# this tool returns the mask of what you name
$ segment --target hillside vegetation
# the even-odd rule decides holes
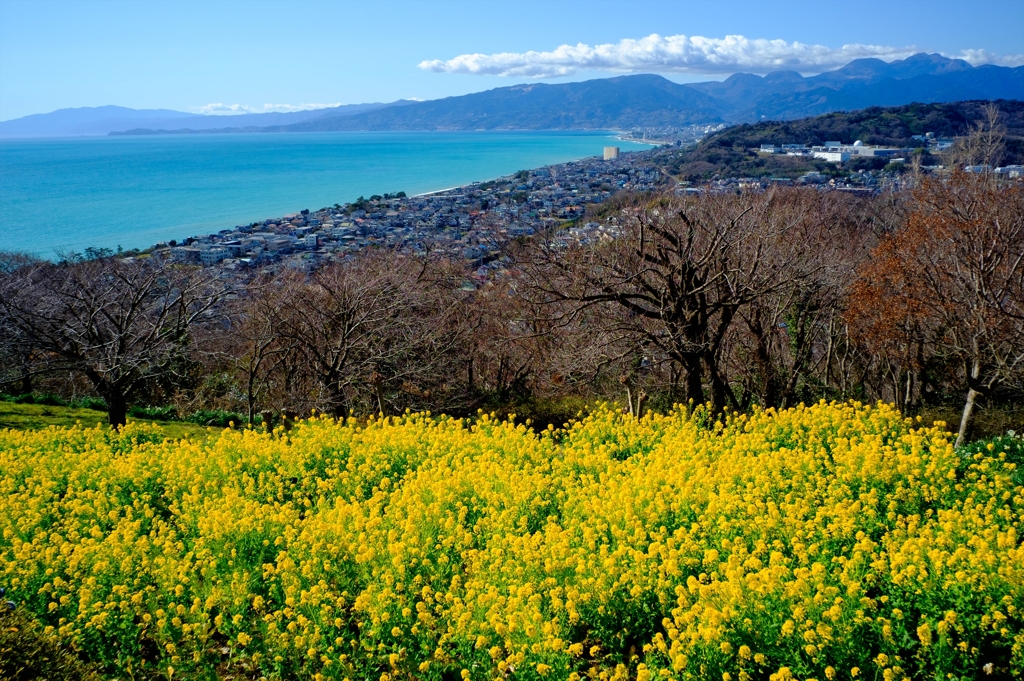
[[[1020,422],[1024,352],[1024,185],[975,174],[927,178],[914,190],[863,196],[794,187],[682,196],[622,195],[582,221],[527,238],[509,239],[495,228],[493,243],[481,243],[496,266],[482,271],[443,255],[370,248],[312,269],[225,270],[187,265],[159,254],[128,258],[109,255],[52,263],[0,253],[0,389],[26,402],[41,397],[86,398],[106,408],[108,423],[122,426],[128,417],[189,420],[200,425],[280,422],[315,410],[340,417],[425,411],[463,416],[482,411],[527,414],[547,423],[565,423],[564,405],[620,400],[634,412],[668,410],[676,403],[711,404],[714,411],[791,406],[824,398],[895,402],[907,414],[958,411],[960,443],[1003,432],[985,411]],[[488,209],[519,210],[513,191],[503,204]]]
[[[709,136],[691,150],[666,154],[665,163],[672,173],[692,181],[707,179],[714,175],[740,177],[773,175],[792,176],[796,173],[834,168],[834,164],[811,158],[761,155],[755,151],[763,144],[790,144],[821,145],[831,140],[849,143],[859,140],[866,144],[911,148],[924,146],[912,136],[932,132],[936,137],[951,138],[968,134],[985,115],[985,101],[966,101],[947,104],[914,104],[892,108],[872,107],[858,111],[831,113],[815,117],[789,121],[773,121],[736,125]],[[1006,132],[1005,149],[1002,159],[1004,163],[1024,163],[1024,101],[1002,100],[997,102],[1001,122]]]
[[[1024,553],[1020,544],[1024,491],[1019,470],[1000,445],[958,456],[942,427],[922,428],[888,406],[820,405],[713,419],[702,409],[636,419],[605,409],[566,427],[536,434],[524,427],[483,417],[474,422],[417,415],[374,420],[367,425],[316,417],[286,432],[227,431],[210,443],[167,442],[154,427],[0,431],[0,577],[9,597],[40,620],[45,635],[120,678],[419,679],[747,679],[974,678],[1024,670]]]

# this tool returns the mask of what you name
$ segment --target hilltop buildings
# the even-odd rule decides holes
[[[761,145],[757,152],[763,154],[780,154],[792,156],[809,156],[833,163],[845,162],[856,157],[872,157],[894,159],[908,155],[914,150],[906,148],[894,148],[864,144],[860,141],[856,141],[851,144],[845,144],[839,141],[827,141],[824,145],[816,146],[809,146],[798,144],[785,144],[778,146],[769,144]]]

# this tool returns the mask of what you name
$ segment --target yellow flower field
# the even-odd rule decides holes
[[[199,443],[163,441],[156,427],[129,425],[120,433],[80,428],[0,433],[0,585],[60,638],[118,678],[213,678],[228,673],[272,679],[771,679],[899,679],[976,678],[985,671],[1020,676],[1024,667],[1024,489],[999,451],[962,460],[942,430],[906,421],[890,406],[824,404],[713,421],[701,410],[635,419],[605,408],[564,429],[542,433],[484,417],[470,422],[423,414],[363,423],[311,419],[286,432],[229,431]]]

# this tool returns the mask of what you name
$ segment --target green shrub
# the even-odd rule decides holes
[[[22,404],[34,404],[38,405],[90,409],[100,411],[107,411],[107,405],[103,399],[96,397],[85,397],[69,400],[56,395],[45,393],[41,394],[33,393],[23,394],[0,394],[0,401]]]
[[[165,421],[179,420],[178,414],[176,408],[172,406],[154,407],[145,407],[137,406],[129,409],[128,413],[131,417]]]
[[[189,422],[201,425],[225,428],[231,427],[232,423],[236,426],[247,422],[246,416],[232,412],[221,410],[199,410],[188,416],[185,420]]]
[[[47,633],[39,623],[34,620],[24,608],[18,607],[12,611],[5,608],[0,611],[0,677],[9,681],[34,681],[42,679],[49,681],[100,681],[101,678],[94,668],[84,662],[53,633]]]
[[[959,448],[958,452],[964,459],[970,459],[979,454],[996,458],[1005,457],[1006,461],[1017,465],[1017,470],[1013,477],[1015,482],[1024,485],[1024,437],[1011,430],[1004,435],[976,441]]]
[[[100,411],[107,411],[107,404],[103,399],[96,397],[84,397],[70,403],[69,406]]]

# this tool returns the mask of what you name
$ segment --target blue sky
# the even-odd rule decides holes
[[[807,2],[799,1],[598,1],[378,2],[174,1],[0,0],[0,121],[59,108],[114,104],[136,108],[167,108],[185,111],[259,110],[414,98],[427,99],[467,93],[537,79],[554,82],[654,70],[680,82],[724,77],[735,70],[766,72],[781,63],[806,73],[827,70],[853,56],[901,57],[910,48],[959,56],[969,49],[972,61],[1016,65],[1024,62],[1024,0]]]

